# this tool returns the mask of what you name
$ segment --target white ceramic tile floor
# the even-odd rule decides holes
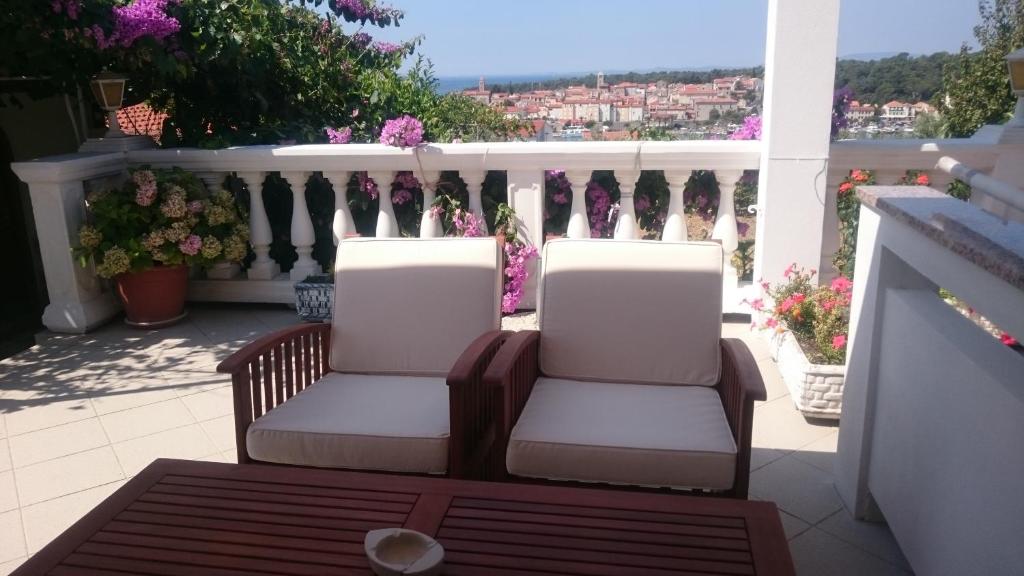
[[[136,331],[116,322],[87,335],[41,334],[40,344],[0,363],[0,576],[8,573],[158,456],[230,462],[236,461],[229,377],[215,373],[215,364],[252,338],[296,322],[294,312],[284,307],[193,306],[185,322],[161,331]],[[755,415],[751,484],[752,497],[777,502],[799,575],[813,576],[856,574],[909,574],[907,564],[886,526],[855,522],[841,506],[832,486],[830,469],[837,430],[834,423],[807,421],[795,410],[769,356],[767,345],[741,321],[723,324],[723,336],[746,340],[765,377],[770,401],[758,404]],[[537,326],[534,313],[505,318],[506,329],[529,329]]]

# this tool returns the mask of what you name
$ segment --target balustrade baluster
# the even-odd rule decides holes
[[[332,230],[335,246],[348,235],[357,233],[348,203],[347,194],[348,185],[351,175],[351,171],[333,171],[323,173],[324,178],[330,182],[335,194],[335,209],[332,224]]]
[[[391,197],[391,190],[395,175],[395,171],[377,171],[368,172],[368,176],[377,184],[379,206],[375,237],[396,237],[400,235],[400,231],[395,215]]]
[[[692,171],[666,171],[664,175],[668,183],[670,194],[666,220],[664,225],[662,239],[664,241],[688,241],[688,235],[685,212],[684,197],[685,186],[692,175]]]
[[[469,198],[469,211],[475,215],[480,221],[480,226],[484,233],[488,233],[486,222],[484,220],[484,216],[482,204],[482,186],[487,173],[484,171],[460,171],[460,176],[466,184]]]
[[[241,266],[237,263],[231,263],[224,261],[219,261],[209,266],[205,272],[207,279],[225,280],[234,278],[241,273]],[[195,172],[196,176],[202,180],[208,192],[211,196],[225,189],[224,182],[226,174],[222,172]]]
[[[567,170],[565,175],[571,186],[572,192],[572,200],[570,210],[570,216],[567,227],[567,238],[591,238],[591,233],[586,204],[586,190],[592,176],[592,170]]]
[[[724,250],[723,261],[723,273],[726,290],[734,290],[738,284],[737,272],[732,264],[732,255],[738,247],[738,231],[735,210],[735,189],[738,181],[742,176],[742,171],[715,171],[720,193],[718,209],[716,219],[711,238],[720,241]]]
[[[214,194],[224,188],[223,184],[225,178],[225,174],[221,172],[196,172],[196,174],[204,183],[210,195]]]
[[[248,189],[250,197],[250,240],[256,259],[251,263],[247,273],[248,279],[259,280],[271,280],[280,273],[280,266],[270,258],[269,253],[272,235],[262,196],[263,185],[266,174],[265,172],[240,172],[236,175],[244,181]]]
[[[425,171],[419,176],[422,178],[421,187],[424,196],[423,205],[423,211],[421,219],[420,234],[420,238],[434,238],[443,236],[442,218],[438,216],[434,216],[431,211],[431,207],[436,197],[436,188],[440,175],[440,171]]]
[[[616,179],[619,183],[620,197],[619,213],[614,232],[614,239],[639,239],[639,228],[637,223],[634,199],[634,192],[637,180],[641,172],[637,170],[620,170],[615,173]]]
[[[320,265],[312,257],[312,251],[315,240],[315,235],[306,200],[306,185],[310,172],[283,172],[282,177],[289,183],[292,193],[293,205],[290,234],[291,241],[296,250],[298,257],[289,274],[291,280],[296,281],[304,280],[307,276],[322,272]]]

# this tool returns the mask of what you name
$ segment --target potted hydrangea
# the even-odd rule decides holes
[[[769,331],[772,355],[798,409],[809,417],[837,419],[841,412],[850,306],[852,295],[852,282],[844,276],[837,277],[827,286],[816,286],[811,282],[816,272],[798,269],[794,263],[784,272],[786,283],[773,287],[766,283],[761,284],[771,301],[756,299],[748,304],[765,319],[756,327]]]
[[[224,189],[209,197],[201,181],[191,173],[176,168],[171,170],[136,169],[121,188],[91,194],[87,199],[88,223],[79,230],[79,247],[75,249],[84,266],[93,259],[99,277],[113,280],[117,294],[125,306],[127,324],[143,327],[157,327],[171,324],[183,317],[189,266],[208,267],[215,264],[241,262],[248,253],[249,230],[232,194]]]

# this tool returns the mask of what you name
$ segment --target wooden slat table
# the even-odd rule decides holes
[[[582,488],[474,482],[443,479],[252,465],[237,465],[159,459],[21,566],[15,575],[63,575],[142,574],[203,576],[371,574],[361,544],[367,530],[400,525],[432,535],[445,546],[445,575],[533,576],[578,575],[791,575],[795,573],[776,507],[772,503]]]

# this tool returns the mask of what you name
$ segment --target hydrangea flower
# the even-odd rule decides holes
[[[325,130],[330,144],[346,144],[351,141],[352,131],[350,127],[346,127],[339,130],[328,126]]]
[[[89,226],[83,226],[79,232],[79,243],[82,247],[91,249],[99,246],[102,240],[102,235],[96,228]]]
[[[112,278],[118,275],[126,273],[130,270],[130,259],[126,251],[122,247],[114,246],[105,252],[101,263],[95,268],[98,275],[104,278]]]
[[[190,256],[194,256],[199,253],[203,245],[202,239],[197,235],[191,234],[179,243],[178,246],[182,253]]]
[[[400,117],[386,121],[380,137],[380,142],[385,145],[403,148],[418,146],[423,140],[423,126],[421,122],[414,117],[408,115],[404,115]]]
[[[142,206],[150,206],[156,198],[158,191],[155,176],[152,171],[146,170],[140,170],[133,173],[132,179],[135,184],[137,189],[136,196],[136,203]]]
[[[209,235],[201,239],[202,245],[200,250],[203,257],[211,260],[217,258],[221,253],[223,248],[221,243],[216,237]]]
[[[160,209],[163,214],[169,218],[184,218],[188,213],[188,207],[183,196],[177,195],[171,195],[161,204]]]
[[[204,208],[203,202],[199,200],[195,200],[187,203],[187,208],[188,212],[192,214],[197,214],[203,212]]]
[[[232,235],[225,239],[223,243],[223,253],[226,260],[233,262],[240,262],[247,256],[248,248],[247,241],[238,235]]]

